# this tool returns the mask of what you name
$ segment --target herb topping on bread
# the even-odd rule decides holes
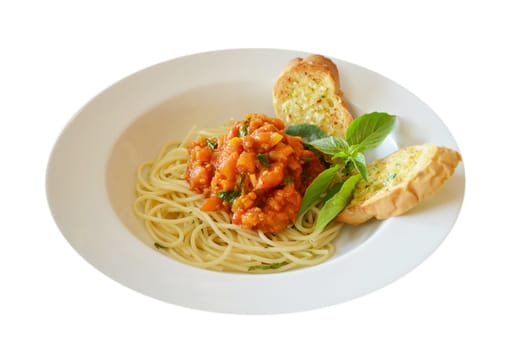
[[[346,129],[352,121],[352,117],[346,106],[340,86],[339,73],[335,64],[329,59],[320,55],[312,55],[304,59],[298,57],[288,63],[275,83],[273,91],[273,102],[277,117],[283,120],[288,124],[296,124],[305,123],[317,125],[330,135],[344,137]]]
[[[374,217],[378,219],[384,219],[402,214],[411,209],[442,186],[454,172],[461,159],[460,154],[454,150],[430,144],[424,144],[401,149],[383,158],[370,163],[367,167],[368,181],[361,179],[356,186],[349,204],[338,216],[336,220],[351,224],[360,224]]]

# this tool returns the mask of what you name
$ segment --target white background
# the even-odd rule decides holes
[[[40,1],[1,2],[0,11],[0,90],[1,194],[0,267],[0,348],[9,349],[66,347],[76,349],[105,348],[191,348],[252,349],[271,348],[414,349],[459,348],[506,349],[508,320],[507,255],[506,201],[505,158],[507,103],[507,12],[495,1],[420,2],[366,1],[292,1],[290,5],[271,1],[181,1],[176,2]],[[448,238],[428,260],[400,280],[369,295],[344,304],[302,313],[266,316],[228,315],[197,311],[163,303],[130,290],[99,273],[69,246],[52,220],[45,198],[45,167],[54,142],[69,119],[86,102],[109,85],[138,70],[175,57],[203,51],[247,47],[285,48],[320,53],[359,64],[393,79],[427,102],[442,118],[456,138],[464,158],[466,173],[466,196],[461,214]]]

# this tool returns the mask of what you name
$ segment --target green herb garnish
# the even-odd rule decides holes
[[[317,218],[316,230],[321,230],[348,205],[352,193],[357,183],[361,177],[367,181],[367,168],[365,156],[363,152],[378,147],[395,126],[395,116],[379,112],[365,114],[355,119],[346,131],[346,138],[344,139],[338,137],[328,136],[313,139],[309,141],[310,145],[322,153],[330,156],[334,165],[320,173],[309,186],[304,195],[298,216],[302,215],[315,203],[320,200],[324,203]],[[354,167],[358,175],[351,176],[344,182],[337,182],[338,174],[349,176]],[[308,130],[308,124],[301,124],[301,128],[292,128],[296,130]]]
[[[364,154],[360,152],[354,153],[351,159],[351,161],[358,173],[367,181],[368,177],[367,174],[367,170],[366,159]]]
[[[323,202],[325,203],[337,193],[341,188],[343,184],[343,182],[339,182],[329,188],[325,196],[322,201]]]
[[[349,170],[352,165],[362,177],[367,181],[366,160],[363,152],[378,147],[389,133],[392,131],[395,125],[395,117],[386,113],[374,112],[373,113],[365,114],[355,119],[351,124],[346,131],[346,140],[336,137],[328,137],[315,140],[309,143],[314,147],[323,153],[331,155],[333,160],[339,159],[343,161],[345,169]]]
[[[305,144],[309,144],[313,141],[322,138],[326,138],[327,134],[323,130],[317,126],[312,124],[299,124],[295,125],[291,125],[287,127],[285,131],[288,135],[301,137],[304,141]]]
[[[385,138],[394,128],[396,119],[395,116],[380,112],[373,112],[357,118],[353,121],[346,131],[346,141],[351,145],[359,145],[361,146],[359,151],[364,151],[376,148],[380,145]]]
[[[321,138],[313,141],[309,143],[316,148],[321,152],[330,155],[335,156],[342,153],[346,154],[349,146],[346,141],[338,137],[334,137],[330,136],[330,137]]]
[[[307,189],[302,200],[298,216],[303,215],[320,197],[327,189],[329,185],[339,169],[339,165],[335,165],[320,173],[312,182]]]
[[[155,241],[154,245],[157,249],[161,249],[166,250],[169,248],[167,247],[162,245],[156,242]]]
[[[241,174],[238,182],[238,186],[241,188],[243,185],[245,178],[246,175],[245,174]]]
[[[355,175],[350,177],[345,181],[336,194],[326,201],[324,205],[321,209],[317,219],[316,228],[317,231],[322,231],[330,221],[334,219],[349,203],[350,198],[353,191],[357,183],[360,179],[360,175]]]
[[[265,154],[261,154],[261,153],[256,155],[256,159],[260,162],[262,166],[267,167],[271,166],[270,165],[270,161],[267,155]]]
[[[251,265],[248,269],[248,271],[258,270],[262,270],[277,269],[289,263],[285,262],[281,262],[279,263],[267,264],[252,266]]]
[[[217,143],[216,139],[208,138],[206,140],[208,147],[210,147],[212,149],[216,149],[217,145]]]
[[[220,191],[216,193],[216,196],[223,201],[230,203],[234,203],[233,202],[236,198],[240,196],[241,192],[237,190],[233,190],[229,191]]]
[[[248,129],[249,121],[244,121],[241,127],[240,128],[239,132],[239,136],[242,137],[248,134]]]

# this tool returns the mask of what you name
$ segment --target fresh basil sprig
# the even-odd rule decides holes
[[[338,137],[327,137],[327,138],[315,140],[309,144],[324,154],[332,156],[332,160],[339,159],[343,161],[344,169],[349,169],[351,163],[363,177],[363,178],[367,180],[366,163],[365,156],[359,150],[362,148],[357,145],[351,145],[345,140]]]
[[[321,230],[348,205],[352,193],[361,176],[367,181],[367,170],[366,159],[363,152],[378,147],[395,126],[396,117],[392,115],[380,112],[374,112],[357,117],[346,130],[346,139],[331,136],[323,137],[316,137],[322,130],[317,127],[313,128],[306,124],[295,125],[290,130],[297,136],[305,137],[304,141],[319,151],[330,156],[332,160],[342,160],[340,164],[333,165],[319,174],[308,187],[304,195],[298,216],[303,215],[310,207],[324,196],[322,200],[324,204],[319,213],[316,226],[316,230]],[[349,177],[344,183],[334,181],[336,174],[340,171],[351,169],[353,166],[359,174]]]
[[[351,163],[360,175],[367,181],[366,159],[363,152],[378,147],[393,129],[395,125],[395,117],[386,113],[374,112],[373,113],[365,114],[355,119],[351,124],[346,131],[346,139],[335,137],[330,137],[313,140],[309,143],[321,152],[332,156],[332,159],[341,159],[344,163],[346,170]]]

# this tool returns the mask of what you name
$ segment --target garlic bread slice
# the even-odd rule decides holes
[[[285,121],[288,125],[306,123],[318,126],[329,135],[336,136],[344,138],[346,129],[352,121],[352,117],[346,106],[340,86],[338,69],[330,59],[320,55],[312,55],[304,59],[297,57],[287,64],[274,85],[273,92],[273,104],[277,117]]]
[[[359,224],[367,221],[373,217],[377,219],[384,219],[405,213],[441,187],[454,172],[461,159],[461,154],[451,149],[430,144],[424,144],[401,149],[383,158],[370,163],[367,167],[368,181],[361,179],[354,190],[351,201],[347,207],[336,217],[338,221],[351,224]]]

